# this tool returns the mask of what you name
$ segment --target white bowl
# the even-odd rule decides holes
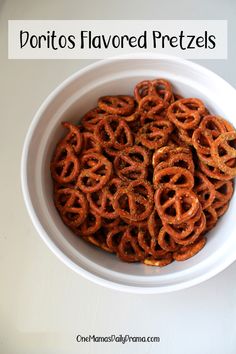
[[[114,289],[138,293],[163,293],[185,288],[199,283],[213,276],[223,270],[236,259],[236,242],[235,227],[236,197],[232,198],[229,209],[216,226],[208,235],[208,242],[204,249],[192,258],[184,262],[175,262],[163,268],[151,267],[140,264],[130,264],[121,262],[116,256],[104,252],[76,237],[62,222],[53,204],[52,191],[52,185],[49,166],[51,157],[56,143],[64,132],[59,122],[67,120],[77,122],[84,113],[95,106],[98,97],[111,94],[131,94],[136,83],[142,80],[160,77],[170,80],[176,92],[186,97],[197,97],[203,100],[210,112],[221,115],[234,124],[236,117],[235,112],[236,92],[230,85],[217,75],[199,65],[174,57],[159,54],[155,55],[128,56],[107,60],[99,61],[72,75],[50,94],[39,109],[34,118],[27,134],[23,151],[21,171],[23,194],[29,214],[36,229],[49,248],[67,265],[81,275],[99,284]]]

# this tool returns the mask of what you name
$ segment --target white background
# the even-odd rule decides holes
[[[98,1],[56,1],[12,0],[3,2],[0,11],[0,84],[1,90],[0,169],[1,173],[0,232],[0,354],[92,353],[157,354],[236,354],[236,263],[214,278],[196,287],[170,294],[156,295],[134,295],[116,292],[95,285],[75,274],[55,257],[41,240],[32,226],[24,206],[21,192],[19,175],[21,150],[25,135],[36,109],[53,88],[72,73],[90,63],[89,61],[70,60],[46,61],[33,60],[9,61],[7,57],[7,19],[184,19],[225,19],[229,21],[229,60],[204,61],[203,64],[221,75],[236,87],[235,61],[236,57],[236,42],[234,37],[236,32],[236,5],[234,0],[216,1],[199,0],[195,2],[188,0],[174,2],[153,0],[119,1],[104,0]],[[158,344],[77,344],[75,338],[78,333],[85,335],[91,334],[104,335],[126,333],[133,335],[160,336],[162,341]]]

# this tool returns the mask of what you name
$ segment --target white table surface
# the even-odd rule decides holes
[[[198,286],[171,294],[155,295],[136,295],[116,292],[93,284],[76,274],[59,261],[49,250],[37,234],[32,225],[23,202],[20,184],[20,159],[24,138],[35,111],[51,90],[72,73],[89,64],[89,61],[46,61],[8,61],[7,56],[7,19],[192,19],[227,19],[229,23],[229,59],[225,61],[204,61],[203,64],[221,75],[236,87],[235,57],[236,7],[235,1],[192,1],[188,0],[173,2],[151,0],[121,1],[111,0],[93,1],[55,1],[14,0],[0,2],[0,85],[1,89],[0,140],[0,168],[1,174],[0,217],[0,354],[69,353],[118,353],[199,354],[236,354],[236,263],[212,279]],[[94,334],[98,336],[126,334],[137,336],[160,336],[161,342],[156,344],[142,343],[119,344],[109,343],[77,343],[75,338],[78,333],[85,335]]]

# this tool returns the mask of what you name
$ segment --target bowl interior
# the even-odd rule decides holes
[[[163,268],[149,267],[142,264],[130,264],[121,262],[116,256],[104,252],[76,237],[62,222],[53,204],[51,179],[49,165],[56,144],[65,132],[60,123],[66,120],[77,123],[86,111],[96,106],[97,100],[101,95],[124,94],[132,94],[134,86],[141,80],[160,77],[168,79],[172,83],[175,92],[187,97],[196,97],[202,99],[211,113],[221,115],[235,125],[234,110],[235,91],[221,79],[208,71],[185,61],[168,58],[146,58],[141,59],[127,59],[102,62],[76,74],[60,86],[46,101],[38,112],[28,135],[26,166],[26,181],[30,203],[31,214],[40,233],[52,249],[66,262],[72,264],[74,269],[85,274],[90,274],[103,280],[134,287],[166,287],[187,282],[194,278],[201,277],[206,273],[212,271],[212,267],[216,266],[222,257],[226,257],[233,244],[235,250],[234,227],[235,198],[232,199],[228,212],[224,215],[215,228],[207,235],[208,241],[206,246],[199,254],[185,262],[175,262]]]

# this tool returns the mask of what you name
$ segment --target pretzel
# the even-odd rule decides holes
[[[165,108],[163,100],[159,97],[155,95],[148,95],[144,97],[139,101],[139,112],[147,117],[152,118],[157,116],[157,118],[162,110],[163,112],[164,106]]]
[[[191,152],[189,154],[183,153],[177,153],[177,151],[171,155],[169,159],[158,164],[155,169],[156,171],[164,169],[169,167],[170,168],[182,168],[189,172],[192,176],[194,173],[194,165]]]
[[[172,253],[166,253],[166,254],[157,258],[150,256],[144,259],[143,263],[146,265],[152,266],[163,267],[168,265],[169,264],[173,262],[173,260]]]
[[[215,163],[211,155],[211,146],[213,142],[213,137],[211,133],[209,131],[199,127],[199,128],[194,131],[192,138],[193,145],[198,155],[199,159],[205,163],[206,164],[211,166],[215,166]]]
[[[215,208],[216,213],[218,218],[224,215],[227,210],[229,206],[229,203],[228,202],[220,206]]]
[[[210,206],[213,202],[215,198],[216,194],[215,188],[214,186],[207,177],[206,175],[199,171],[195,171],[195,180],[194,191],[196,194],[201,204],[203,210]]]
[[[112,165],[103,155],[96,153],[87,153],[81,157],[81,171],[76,182],[76,186],[84,192],[89,193],[97,191],[103,187],[109,180],[111,176],[112,172]]]
[[[121,239],[125,233],[127,229],[127,226],[119,226],[115,228],[110,230],[109,231],[106,238],[107,245],[111,251],[116,252],[118,251],[118,247],[120,243]]]
[[[113,253],[107,245],[106,240],[107,235],[105,230],[101,228],[102,229],[100,229],[92,235],[88,235],[87,237],[83,238],[90,243],[103,250],[108,252]]]
[[[185,129],[179,128],[178,131],[179,140],[184,147],[184,145],[183,143],[187,144],[188,146],[192,146],[193,144],[192,137],[195,130],[193,129],[195,128],[191,128]]]
[[[195,221],[194,226],[192,231],[187,237],[183,238],[177,237],[177,238],[172,236],[176,243],[180,245],[186,246],[192,244],[198,239],[205,229],[206,225],[206,220],[205,215],[202,211],[199,219]]]
[[[111,115],[106,117],[99,122],[95,130],[95,135],[101,146],[105,148],[109,148],[113,147],[115,149],[120,150],[133,145],[133,139],[132,134],[126,122],[121,118],[115,115]]]
[[[79,173],[80,169],[80,164],[78,158],[75,156],[74,151],[70,145],[66,143],[62,142],[57,146],[50,165],[51,173],[53,179],[60,184],[67,184],[73,182],[77,177]]]
[[[82,224],[85,220],[87,215],[88,209],[87,201],[85,197],[82,192],[69,188],[64,188],[58,190],[54,196],[55,204],[65,224],[70,227],[73,228],[77,227]]]
[[[224,119],[221,117],[213,115],[207,114],[202,120],[199,127],[206,131],[207,130],[211,135],[214,141],[221,133],[223,133],[229,131],[233,131],[234,129],[232,125]]]
[[[206,219],[206,223],[205,232],[207,232],[211,230],[216,224],[218,219],[218,216],[215,210],[212,206],[210,206],[204,210],[204,212]]]
[[[232,130],[231,125],[227,125],[224,120],[216,116],[210,115],[206,115],[202,120],[199,128],[194,131],[192,139],[195,148],[197,152],[200,159],[206,164],[213,166],[215,166],[214,160],[212,159],[211,152],[211,147],[215,139],[221,134],[227,131],[227,129]]]
[[[178,223],[170,224],[164,221],[163,225],[168,234],[176,240],[181,239],[179,240],[184,239],[193,233],[194,229],[195,229],[196,223],[198,223],[201,218],[202,214],[202,209],[200,206],[197,211],[191,218],[184,222]]]
[[[198,199],[195,193],[190,190],[182,188],[176,189],[168,187],[163,187],[156,190],[155,195],[155,205],[159,215],[163,222],[173,224],[184,222],[190,219],[196,213],[199,208],[200,204]]]
[[[62,122],[62,126],[65,128],[69,129],[69,131],[65,137],[63,138],[62,142],[71,146],[76,154],[77,154],[80,152],[82,145],[82,141],[83,141],[81,132],[79,127],[72,124],[73,123],[66,122]]]
[[[185,154],[189,156],[190,155],[191,157],[191,153],[190,149],[183,147],[164,146],[160,148],[155,151],[152,157],[152,164],[154,168],[159,164],[162,162],[166,162],[169,163],[173,156],[181,154]],[[194,171],[194,165],[192,169],[192,164],[191,166],[191,170]]]
[[[140,111],[141,112],[140,115],[140,127],[146,125],[146,124],[156,122],[154,121],[159,120],[163,119],[163,117],[160,113],[160,115],[154,114],[156,115],[149,115]]]
[[[219,208],[223,206],[227,203],[229,202],[232,197],[233,193],[233,184],[231,180],[227,181],[223,181],[215,180],[213,183],[215,191],[215,198],[214,198],[212,203],[211,204],[214,209]]]
[[[113,218],[114,219],[110,218],[106,218],[102,217],[102,225],[104,228],[108,230],[115,229],[119,226],[123,226],[125,224],[121,218],[117,217]]]
[[[118,215],[114,207],[114,195],[121,185],[122,181],[121,180],[117,178],[113,178],[103,188],[97,191],[91,193],[87,196],[91,209],[92,209],[101,216],[106,218],[107,219],[113,219],[117,217]]]
[[[117,96],[104,96],[98,99],[98,107],[104,111],[110,114],[115,115],[121,115],[125,116],[129,115],[133,112],[135,107],[135,103],[134,99],[130,96],[119,95]]]
[[[91,209],[89,209],[86,218],[82,224],[78,227],[73,228],[73,232],[74,231],[76,235],[81,236],[85,236],[92,235],[100,229],[102,224],[101,217],[101,216]]]
[[[150,234],[153,238],[157,238],[157,237],[162,226],[162,223],[158,214],[155,208],[149,217],[147,223],[147,227]]]
[[[181,147],[188,148],[189,150],[189,145],[192,145],[192,140],[191,142],[187,141],[185,141],[183,136],[181,134],[180,136],[180,131],[184,131],[182,130],[184,129],[180,130],[182,128],[175,128],[171,134],[169,138],[169,140],[167,144],[168,146]],[[187,132],[191,129],[186,129],[186,133]]]
[[[184,261],[194,256],[205,246],[206,242],[206,238],[204,237],[202,237],[195,241],[193,244],[181,247],[178,251],[174,252],[173,255],[174,260],[179,261]]]
[[[171,187],[172,188],[183,188],[192,189],[194,185],[194,179],[192,174],[187,169],[179,167],[166,167],[162,169],[160,169],[158,164],[154,170],[153,179],[153,184],[155,189],[159,188],[162,185],[167,185]]]
[[[163,101],[163,102],[168,104],[168,105],[174,101],[174,99],[172,90],[171,83],[164,79],[156,79],[151,81],[152,87],[150,91],[149,91],[150,93],[158,95]]]
[[[211,155],[215,163],[218,168],[229,176],[231,176],[231,178],[236,176],[236,132],[230,131],[232,132],[228,132],[220,134],[218,138],[215,140],[211,146]],[[231,142],[233,142],[233,147],[231,143]],[[222,151],[223,149],[224,153]]]
[[[83,142],[81,154],[91,152],[101,153],[101,147],[98,141],[93,133],[89,132],[82,132]]]
[[[145,256],[145,252],[141,249],[138,243],[138,236],[139,228],[135,226],[129,226],[121,238],[117,250],[117,254],[121,260],[128,262],[135,262],[143,260]]]
[[[114,197],[114,203],[115,209],[120,217],[123,218],[129,219],[133,221],[138,221],[146,219],[151,213],[153,208],[153,191],[151,186],[148,182],[144,180],[139,180],[141,181],[136,180],[131,182],[125,187],[121,187],[116,193]]]
[[[165,227],[162,227],[158,234],[158,243],[162,249],[168,252],[172,252],[176,251],[180,247],[175,241],[172,237],[167,231]]]
[[[156,258],[159,257],[166,255],[167,251],[162,249],[158,243],[157,241],[157,237],[152,237],[149,232],[147,228],[141,227],[140,229],[139,227],[137,238],[138,236],[138,241],[139,245],[145,252],[145,254],[149,254]]]
[[[176,101],[169,106],[167,113],[168,118],[174,123],[177,127],[185,129],[190,129],[197,126],[201,118],[201,116],[205,111],[205,107],[203,103],[199,99],[193,98],[185,98],[177,101]]]
[[[213,179],[222,180],[224,181],[232,179],[232,175],[230,175],[224,172],[217,167],[209,165],[208,165],[204,163],[200,160],[199,161],[199,167],[201,171],[202,172],[207,176]]]
[[[149,123],[143,126],[138,132],[136,138],[136,142],[137,144],[141,143],[141,144],[149,149],[157,149],[165,145],[168,140],[169,136],[173,129],[173,127],[172,123],[168,120],[163,118],[164,119],[156,120],[153,123]]]
[[[135,87],[134,92],[134,96],[136,101],[139,102],[141,101],[141,99],[150,94],[150,93],[152,89],[152,82],[149,80],[145,80],[143,81],[138,83]]]
[[[93,133],[98,123],[103,117],[107,116],[107,113],[103,110],[97,107],[89,111],[82,117],[81,122],[82,126],[88,131],[92,132]]]
[[[149,156],[147,152],[144,147],[138,146],[132,146],[134,147],[129,147],[119,153],[116,157],[114,161],[114,167],[117,174],[121,179],[125,181],[129,181],[137,179],[145,179],[147,176],[147,166],[149,162]]]

